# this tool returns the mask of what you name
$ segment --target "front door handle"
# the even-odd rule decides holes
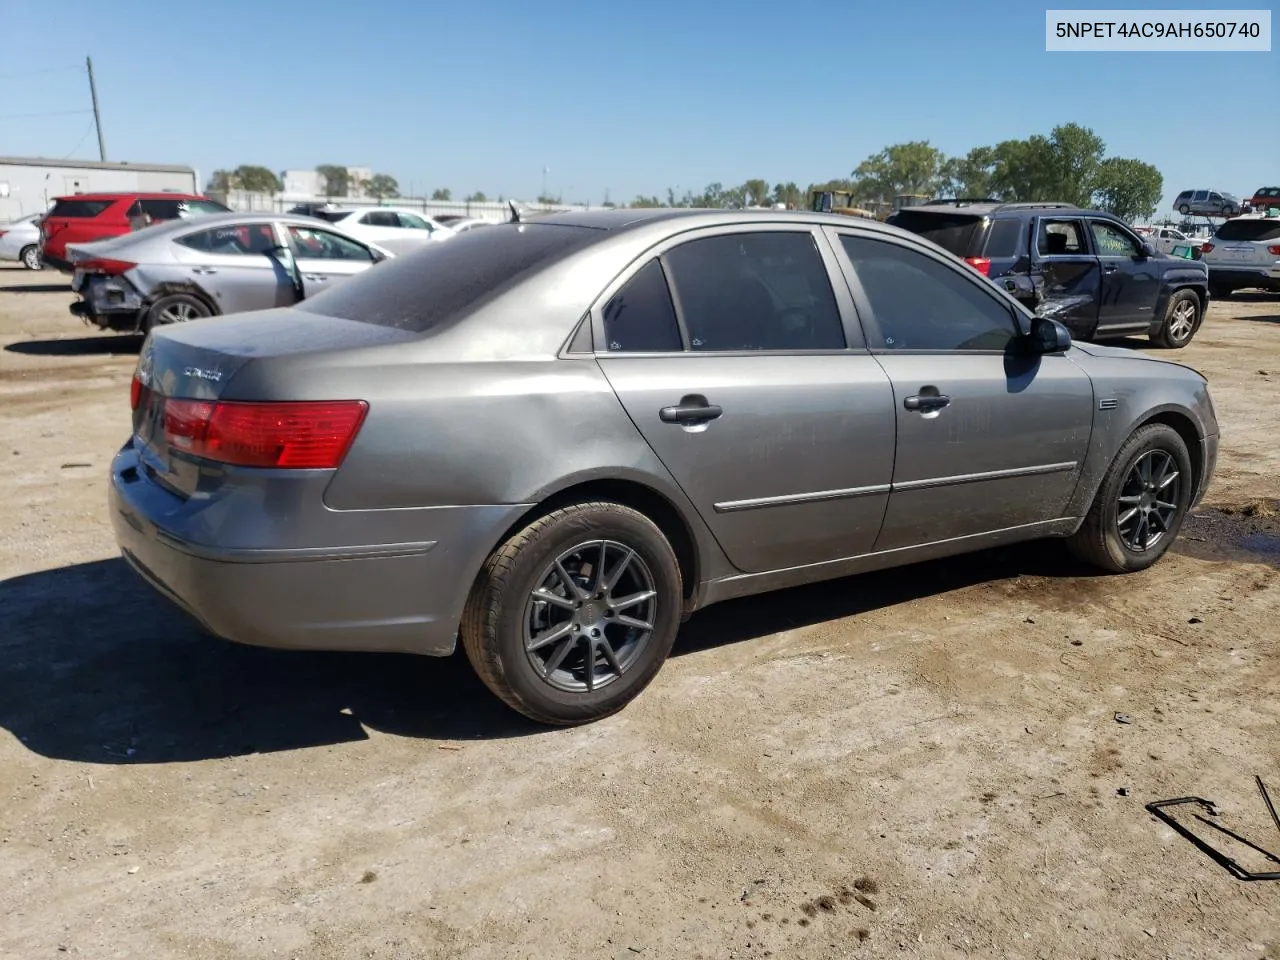
[[[216,274],[216,268],[208,267],[195,267],[192,272],[198,274],[206,275],[211,274]]]
[[[327,281],[329,279],[327,275],[309,274],[311,275],[305,275],[305,279],[308,280],[319,282]]]
[[[685,425],[701,424],[718,418],[724,413],[720,406],[707,403],[705,397],[697,395],[683,397],[679,404],[660,408],[659,417],[662,422]]]
[[[911,411],[928,412],[939,410],[948,406],[951,399],[945,395],[917,395],[904,398],[904,408]]]

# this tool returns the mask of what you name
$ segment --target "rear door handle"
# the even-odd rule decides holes
[[[193,267],[193,273],[200,274],[216,274],[216,268],[208,267]]]
[[[904,398],[904,408],[911,411],[928,412],[948,407],[951,399],[945,395],[917,395]]]
[[[707,403],[704,397],[687,396],[681,399],[678,405],[667,406],[660,409],[659,414],[661,422],[685,425],[691,425],[703,423],[719,418],[724,413],[720,406]]]
[[[329,279],[327,275],[309,274],[311,275],[305,275],[304,279],[320,282],[325,281]]]

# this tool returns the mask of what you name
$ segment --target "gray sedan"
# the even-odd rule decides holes
[[[109,513],[123,554],[142,576],[221,637],[254,645],[450,655],[459,639],[482,680],[511,707],[547,724],[585,723],[620,709],[655,677],[687,615],[716,601],[1030,539],[1063,537],[1078,556],[1113,574],[1145,569],[1166,551],[1213,474],[1219,432],[1205,379],[1189,368],[1115,347],[1074,345],[1060,323],[1036,316],[929,240],[874,222],[806,212],[619,211],[549,216],[470,232],[391,262],[290,308],[153,329],[141,352],[132,391],[134,433],[113,461]]]
[[[290,305],[365,270],[393,254],[377,245],[352,238],[316,219],[297,215],[229,213],[163,223],[105,240],[66,245],[73,271],[72,288],[81,298],[71,304],[71,313],[102,328],[131,333],[217,314],[237,313]]]

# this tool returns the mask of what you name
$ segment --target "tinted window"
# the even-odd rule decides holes
[[[1041,220],[1037,240],[1037,250],[1041,256],[1062,255],[1078,255],[1087,253],[1088,249],[1085,242],[1081,222],[1074,220]]]
[[[144,198],[139,201],[142,212],[154,221],[165,221],[208,214],[229,212],[229,208],[211,201],[203,200],[191,200],[175,198]]]
[[[414,214],[402,211],[396,214],[400,227],[415,229],[422,229],[430,231],[434,229],[425,219]]]
[[[861,237],[841,236],[841,241],[867,296],[884,341],[886,350],[1004,350],[1016,332],[1011,311],[978,283],[926,255],[891,243]]]
[[[959,257],[968,257],[971,253],[971,246],[982,219],[973,215],[921,213],[905,209],[894,215],[893,224],[926,238]]]
[[[107,200],[62,199],[57,201],[48,216],[53,217],[82,218],[92,218],[97,216],[109,207],[115,201]]]
[[[1022,221],[1017,219],[1000,219],[992,222],[989,231],[984,256],[988,258],[1013,258],[1018,256],[1020,252],[1019,242],[1022,231]]]
[[[1101,221],[1090,221],[1090,227],[1093,234],[1098,256],[1133,256],[1139,253],[1140,248],[1125,232],[1114,225]]]
[[[176,239],[177,243],[205,253],[224,255],[251,255],[264,254],[277,244],[271,224],[242,224],[222,226],[193,233]]]
[[[296,308],[317,313],[419,332],[445,325],[507,290],[537,271],[599,239],[601,232],[588,228],[532,224],[495,225],[492,229],[463,233],[445,243],[432,243],[410,256],[391,259],[301,303]]]
[[[659,262],[653,259],[638,272],[606,304],[603,311],[604,332],[608,352],[679,351],[683,349],[677,321],[665,275]]]
[[[327,230],[291,225],[287,229],[297,257],[303,259],[342,260],[372,262],[373,256],[369,249],[354,240]]]
[[[1280,220],[1272,219],[1248,219],[1238,218],[1229,220],[1218,229],[1215,239],[1227,241],[1267,241],[1280,239]]]
[[[846,345],[842,325],[827,272],[811,233],[745,233],[690,241],[666,253],[665,260],[680,304],[691,348],[696,351],[841,349]]]
[[[361,223],[374,226],[400,228],[400,223],[395,213],[388,211],[370,211],[360,218]]]

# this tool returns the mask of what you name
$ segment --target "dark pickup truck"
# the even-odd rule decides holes
[[[1207,267],[1203,262],[1164,254],[1136,234],[1124,221],[1108,213],[1062,204],[954,200],[903,208],[887,222],[933,241],[974,267],[1037,313],[1061,321],[1076,339],[1091,341],[1145,335],[1162,347],[1179,348],[1190,342],[1201,323],[1209,300]]]

